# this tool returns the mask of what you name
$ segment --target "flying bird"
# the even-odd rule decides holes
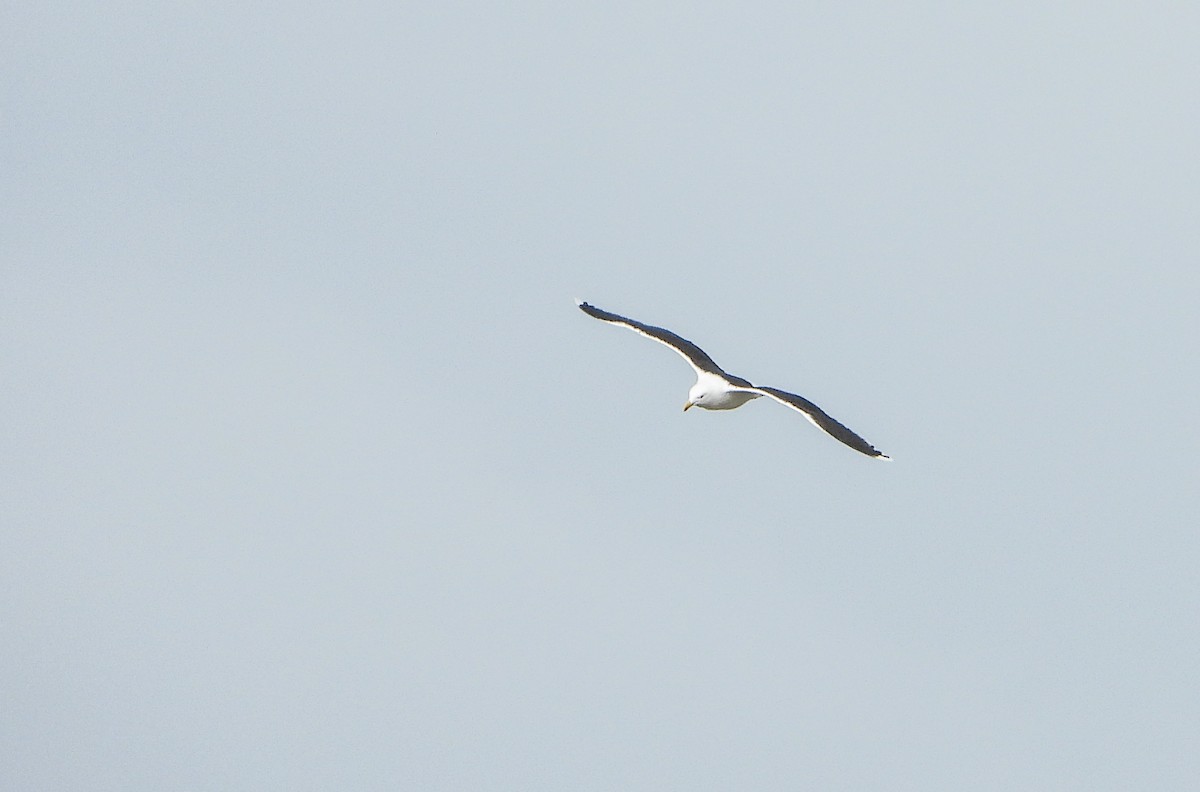
[[[580,300],[576,300],[578,307],[591,317],[613,324],[625,327],[671,348],[683,357],[695,371],[698,380],[690,389],[684,412],[693,406],[710,410],[725,410],[734,409],[753,399],[765,396],[801,413],[813,424],[844,444],[868,456],[882,460],[891,460],[888,456],[874,448],[871,444],[826,413],[816,405],[801,396],[770,387],[756,386],[747,380],[727,373],[714,362],[710,356],[693,343],[666,329],[645,324],[598,308]]]

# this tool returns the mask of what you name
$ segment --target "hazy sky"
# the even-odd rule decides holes
[[[1200,224],[1200,8],[1183,3],[608,3],[6,3],[0,24],[3,231],[0,249],[0,785],[7,790],[1192,790],[1200,774],[1200,424],[1196,416]],[[896,460],[885,465],[855,453],[766,399],[729,413],[680,412],[693,374],[670,350],[582,315],[574,297],[681,332],[734,374],[806,395]]]

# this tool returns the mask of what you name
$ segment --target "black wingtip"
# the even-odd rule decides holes
[[[580,310],[586,314],[594,318],[610,321],[617,317],[594,306],[583,300],[576,298],[576,303]]]

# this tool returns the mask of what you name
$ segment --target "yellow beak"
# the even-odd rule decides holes
[[[683,411],[685,412],[695,404],[689,401],[684,404]]]

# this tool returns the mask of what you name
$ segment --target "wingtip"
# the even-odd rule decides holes
[[[574,300],[576,305],[581,308],[587,304],[585,301],[577,297]]]
[[[893,461],[891,457],[885,454],[879,453],[875,458],[880,461],[884,461],[889,462]]]

